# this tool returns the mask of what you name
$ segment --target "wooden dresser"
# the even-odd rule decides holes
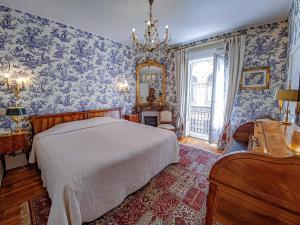
[[[247,149],[242,151],[226,149],[219,160],[215,164],[211,170],[209,178],[210,182],[208,199],[207,200],[207,208],[206,225],[210,225],[214,222],[218,222],[224,225],[240,225],[244,224],[259,225],[300,225],[300,131],[295,131],[296,127],[282,125],[276,121],[268,122],[255,122],[251,132]]]
[[[11,133],[3,135],[0,135],[0,157],[3,169],[6,170],[5,155],[6,154],[15,154],[16,151],[21,150],[25,151],[27,162],[29,158],[30,145],[29,144],[29,136],[28,132],[20,132],[18,133]]]

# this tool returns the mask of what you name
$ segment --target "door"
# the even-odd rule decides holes
[[[214,60],[214,56],[205,57],[190,61],[191,65],[190,74],[189,97],[188,101],[189,103],[189,107],[188,111],[190,116],[189,119],[190,126],[189,134],[190,136],[207,140],[209,139],[210,119],[211,114],[212,96],[213,78]]]

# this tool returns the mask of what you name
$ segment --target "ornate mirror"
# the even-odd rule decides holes
[[[165,102],[165,94],[166,70],[165,66],[153,60],[149,60],[144,63],[137,65],[137,71],[136,69],[137,77],[137,89],[136,94],[137,92],[136,101],[138,106],[145,105],[163,105]]]

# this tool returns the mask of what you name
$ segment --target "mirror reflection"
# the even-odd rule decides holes
[[[162,85],[163,81],[163,71],[160,67],[154,66],[146,66],[141,68],[140,73],[140,93],[141,103],[152,103],[158,101],[159,97],[162,97],[163,89]]]

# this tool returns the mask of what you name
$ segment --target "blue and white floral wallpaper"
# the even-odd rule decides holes
[[[244,63],[244,68],[254,68],[267,66],[271,66],[271,81],[269,90],[239,90],[235,101],[232,118],[232,123],[233,129],[246,122],[258,118],[268,116],[278,118],[279,109],[276,102],[274,99],[275,92],[277,88],[284,88],[287,81],[287,59],[288,37],[288,21],[281,21],[268,24],[251,27],[211,37],[182,45],[177,46],[173,49],[180,47],[189,47],[206,43],[213,40],[230,37],[231,35],[246,34],[246,43]]]
[[[177,115],[175,73],[175,59],[174,54],[176,47],[167,53],[160,53],[138,54],[130,47],[102,37],[53,21],[27,13],[1,6],[0,11],[0,55],[6,57],[10,62],[12,67],[10,72],[13,77],[24,76],[30,78],[30,84],[26,91],[22,93],[22,103],[26,108],[29,114],[44,114],[68,111],[80,111],[90,109],[125,106],[127,112],[131,111],[135,103],[135,65],[144,61],[149,58],[154,59],[167,66],[166,97],[170,107],[174,112],[175,120]],[[234,126],[259,117],[268,115],[274,117],[278,112],[277,103],[273,100],[276,88],[285,87],[287,76],[288,21],[283,21],[249,28],[212,37],[195,42],[186,44],[185,47],[206,42],[217,38],[230,36],[234,34],[247,34],[245,62],[244,68],[271,66],[271,81],[270,90],[254,91],[247,90],[239,91],[235,104],[233,115]],[[11,94],[7,92],[3,79],[0,79],[0,108],[4,108],[15,101]],[[118,92],[116,85],[117,81],[120,77],[125,77],[129,83],[129,92],[124,95]],[[0,128],[9,126],[9,120],[0,117]]]
[[[10,62],[11,68],[9,72],[12,78],[16,78],[22,76],[28,78],[29,84],[26,91],[22,92],[22,99],[20,103],[26,107],[28,114],[44,114],[75,111],[81,111],[90,109],[107,108],[124,106],[126,111],[130,111],[135,103],[135,57],[130,47],[94,34],[66,25],[17,10],[11,9],[4,6],[0,6],[0,56],[4,57]],[[12,94],[7,91],[3,78],[0,79],[0,109],[16,102]],[[119,92],[116,86],[117,80],[121,77],[127,78],[129,85],[129,91],[125,95]],[[10,127],[9,120],[2,116],[0,119],[0,127]]]
[[[234,128],[248,121],[258,118],[268,116],[275,118],[278,118],[279,109],[277,103],[274,99],[276,89],[281,88],[285,88],[287,80],[287,59],[288,37],[288,24],[287,20],[282,22],[276,22],[269,24],[261,25],[256,27],[252,27],[246,30],[246,45],[244,63],[244,68],[253,68],[269,66],[271,71],[270,78],[270,89],[266,90],[239,90],[235,103],[232,118],[233,123],[234,121]]]

